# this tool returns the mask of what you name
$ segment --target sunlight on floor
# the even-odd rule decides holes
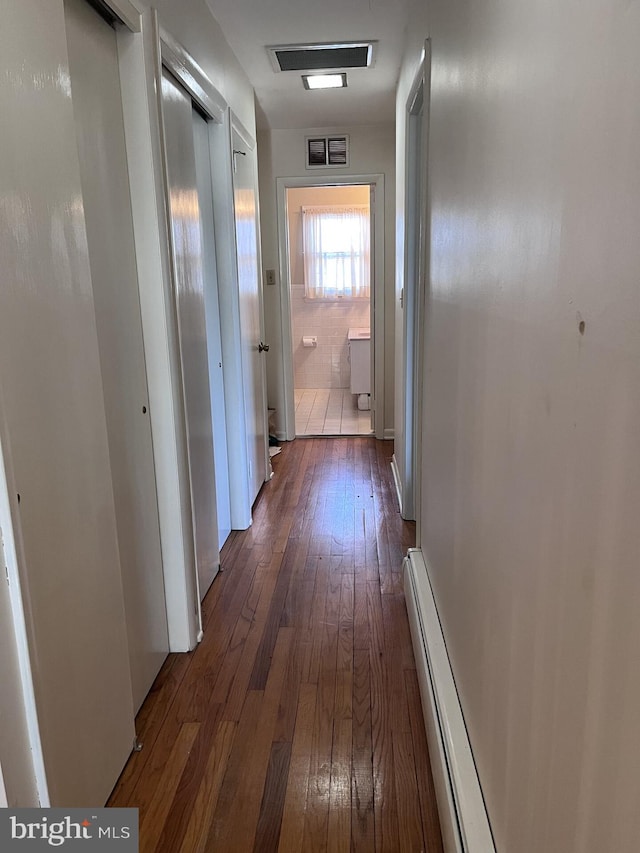
[[[312,435],[371,435],[371,411],[358,411],[356,396],[351,394],[349,389],[295,389],[295,420],[297,436]]]

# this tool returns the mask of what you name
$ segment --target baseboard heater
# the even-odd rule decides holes
[[[423,553],[420,549],[410,549],[404,563],[404,586],[430,756],[444,845],[445,853],[495,853],[495,847],[463,716],[456,689]]]

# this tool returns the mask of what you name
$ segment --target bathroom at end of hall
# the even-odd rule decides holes
[[[291,300],[296,435],[371,435],[371,398],[370,189],[368,185],[289,188],[287,192],[288,227],[289,231]]]

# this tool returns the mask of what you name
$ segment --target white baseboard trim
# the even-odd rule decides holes
[[[402,516],[402,492],[398,467],[396,458],[394,453],[391,459],[391,467],[396,491],[400,512]]]
[[[404,565],[404,586],[433,775],[444,845],[445,853],[495,853],[495,848],[479,781],[434,599],[424,555],[420,549],[409,549]]]
[[[394,428],[385,428],[384,431],[383,436],[384,434],[384,440],[393,440],[395,437],[395,432]]]

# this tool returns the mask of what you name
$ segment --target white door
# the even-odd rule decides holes
[[[202,240],[197,186],[191,97],[165,68],[162,80],[162,99],[175,298],[180,352],[182,387],[187,431],[188,459],[195,547],[200,598],[204,597],[219,568],[213,439],[205,313]]]
[[[85,0],[64,0],[73,102],[103,383],[125,605],[134,703],[137,711],[148,692],[168,652],[168,635],[151,429],[135,255],[115,31]]]
[[[404,407],[402,516],[406,519],[418,519],[417,538],[419,545],[420,535],[420,486],[422,465],[421,452],[424,330],[426,322],[426,295],[429,274],[428,267],[427,155],[429,108],[430,41],[425,42],[425,60],[416,78],[407,113],[407,157],[405,231],[405,267],[403,319],[404,347],[403,381]]]
[[[231,531],[231,512],[224,379],[218,287],[214,230],[213,189],[208,122],[194,109],[192,113],[194,138],[196,171],[201,220],[207,344],[211,395],[218,531],[218,547],[222,548]]]
[[[263,337],[261,279],[258,261],[256,178],[253,152],[234,128],[232,134],[234,173],[233,178],[236,242],[240,307],[241,336],[245,407],[251,502],[255,500],[262,485],[267,478],[268,443],[264,360],[266,353]]]

